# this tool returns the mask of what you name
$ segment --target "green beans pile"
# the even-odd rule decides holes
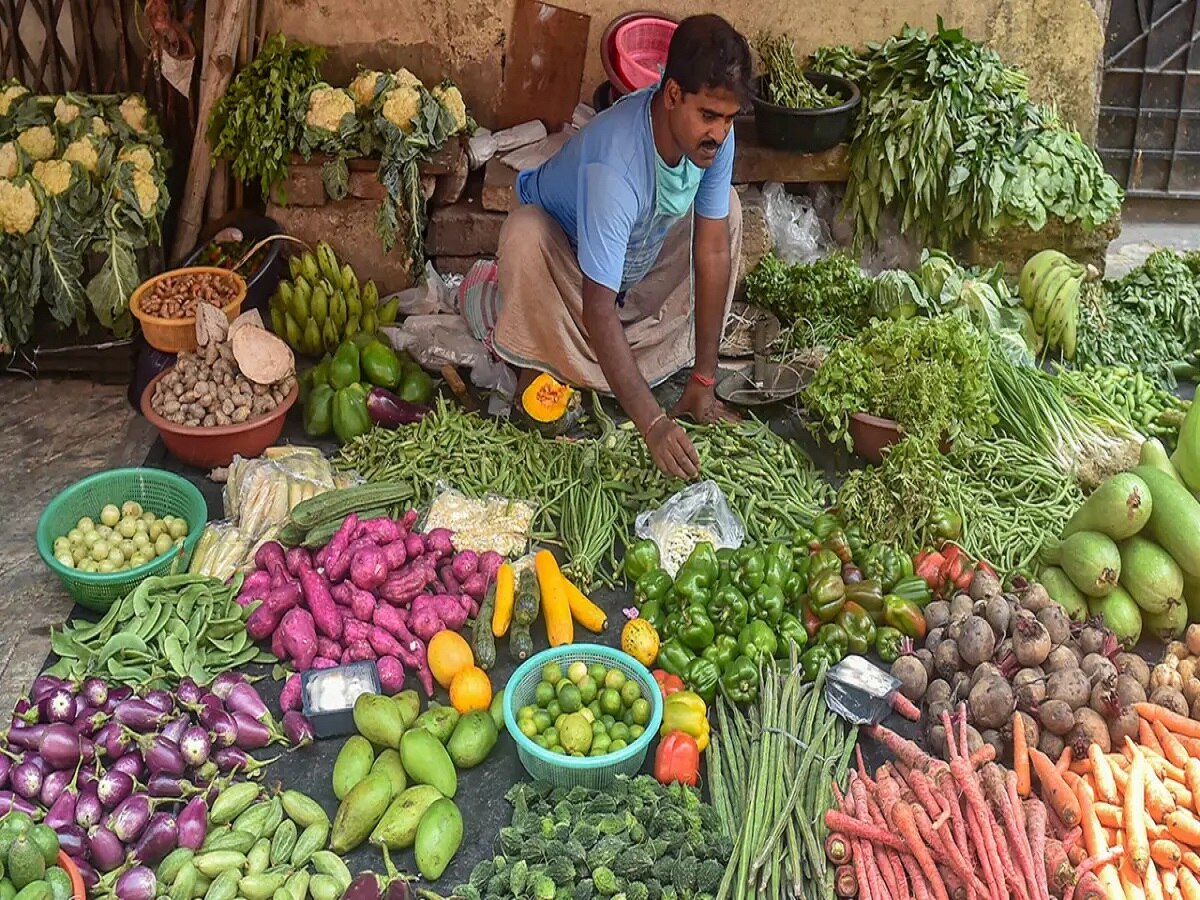
[[[826,705],[824,693],[825,668],[813,685],[804,685],[794,659],[791,667],[780,670],[772,665],[764,670],[758,704],[747,716],[722,697],[717,704],[717,729],[706,752],[710,794],[725,834],[734,840],[734,851],[716,900],[734,900],[762,896],[797,896],[812,900],[834,896],[834,875],[825,853],[825,812],[834,805],[832,783],[843,787],[858,728],[845,725]]]
[[[1098,394],[1134,429],[1148,437],[1157,437],[1169,448],[1173,448],[1178,438],[1178,430],[1191,403],[1159,386],[1153,378],[1146,377],[1141,370],[1122,366],[1087,365],[1079,369],[1063,369],[1057,374],[1070,396]]]
[[[433,412],[417,424],[395,430],[375,429],[343,446],[334,464],[371,481],[408,483],[418,503],[429,503],[440,480],[475,498],[494,493],[536,504],[533,539],[562,545],[568,557],[566,572],[582,589],[614,584],[619,575],[617,544],[631,538],[637,513],[655,508],[684,485],[659,473],[641,439],[628,422],[617,428],[600,410],[592,414],[602,433],[595,439],[547,439],[506,422],[478,417],[439,400]],[[686,427],[701,460],[701,477],[714,480],[743,520],[750,539],[764,541],[791,534],[825,507],[833,494],[802,451],[770,431],[764,423],[750,421]]]

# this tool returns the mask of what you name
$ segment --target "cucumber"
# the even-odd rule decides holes
[[[1180,604],[1183,590],[1183,572],[1168,553],[1156,544],[1142,536],[1134,536],[1122,542],[1119,546],[1121,562],[1120,582],[1143,611],[1155,615],[1164,614],[1172,607]]]
[[[1089,597],[1105,597],[1119,581],[1121,570],[1121,557],[1116,545],[1107,535],[1091,531],[1081,531],[1071,535],[1053,552],[1046,553],[1051,564],[1057,562],[1078,590]]]
[[[1150,488],[1152,499],[1152,512],[1144,533],[1170,554],[1186,575],[1200,578],[1200,505],[1186,487],[1155,468],[1140,465],[1133,470]]]
[[[1152,512],[1152,498],[1149,488],[1142,479],[1128,472],[1123,472],[1111,477],[1092,493],[1069,520],[1062,533],[1064,539],[1080,532],[1091,531],[1105,535],[1115,541],[1119,541],[1138,533],[1145,525]]]
[[[1048,566],[1042,570],[1039,580],[1051,598],[1062,607],[1071,620],[1084,623],[1089,615],[1087,598],[1079,591],[1060,567]]]
[[[1169,475],[1179,483],[1183,483],[1164,446],[1157,438],[1149,438],[1141,445],[1139,464],[1155,468]]]

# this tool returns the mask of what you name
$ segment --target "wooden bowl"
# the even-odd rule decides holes
[[[228,465],[236,454],[246,458],[256,457],[277,441],[283,430],[287,413],[297,400],[299,393],[298,380],[289,394],[277,407],[265,416],[234,425],[206,427],[183,426],[170,421],[153,410],[151,403],[157,383],[172,371],[173,367],[162,372],[150,381],[142,395],[140,405],[142,413],[158,430],[168,450],[182,462],[201,468],[211,468]]]
[[[141,300],[154,285],[166,278],[190,273],[194,274],[211,273],[223,275],[234,280],[238,288],[235,298],[222,309],[230,322],[237,317],[247,294],[247,283],[242,276],[231,270],[213,266],[191,266],[163,272],[143,282],[133,293],[130,300],[130,310],[139,321],[147,343],[152,347],[163,352],[174,354],[194,351],[198,348],[195,330],[196,317],[167,318],[150,315],[141,309]]]

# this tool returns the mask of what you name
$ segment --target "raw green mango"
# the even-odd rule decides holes
[[[1130,472],[1122,472],[1109,478],[1089,496],[1067,523],[1062,534],[1064,539],[1079,532],[1090,531],[1098,532],[1118,542],[1139,532],[1150,518],[1153,504],[1150,489],[1142,479]]]
[[[392,790],[391,782],[386,774],[381,772],[369,775],[357,784],[343,799],[335,816],[330,837],[330,847],[336,853],[345,854],[359,846],[370,834],[385,813],[391,800]]]
[[[454,766],[445,748],[440,741],[429,732],[421,728],[413,728],[406,732],[401,740],[400,753],[405,770],[410,778],[417,783],[431,785],[436,788],[445,796],[451,798],[455,795],[457,788],[457,778]]]
[[[492,702],[489,709],[489,713],[498,732],[502,731],[506,728],[505,724],[503,709],[504,705],[505,689],[502,688],[494,694]]]
[[[419,784],[408,788],[394,799],[370,837],[371,843],[378,846],[385,846],[393,850],[405,849],[413,844],[421,820],[427,809],[444,796],[432,785]]]
[[[1081,592],[1090,597],[1102,597],[1107,595],[1120,579],[1121,565],[1120,553],[1115,543],[1107,535],[1091,531],[1081,531],[1070,535],[1057,549],[1046,552],[1049,562],[1058,564]]]
[[[409,689],[394,695],[392,699],[400,711],[401,718],[405,729],[411,727],[420,714],[420,698],[415,690]]]
[[[1136,644],[1141,635],[1143,624],[1141,611],[1130,595],[1119,585],[1115,585],[1105,597],[1090,599],[1089,604],[1092,615],[1100,617],[1104,625],[1112,631],[1124,648],[1128,649]]]
[[[1182,484],[1182,479],[1175,468],[1162,443],[1156,438],[1149,438],[1141,445],[1139,464],[1156,468]]]
[[[1056,566],[1048,566],[1042,570],[1039,580],[1051,598],[1062,607],[1071,620],[1084,623],[1089,615],[1087,599],[1074,585],[1064,571]]]
[[[40,848],[26,834],[15,839],[9,851],[6,869],[7,876],[19,892],[31,883],[41,880],[45,876],[46,864]]]
[[[335,796],[340,800],[347,796],[351,789],[368,776],[374,761],[374,752],[369,741],[360,735],[355,735],[347,739],[336,759],[333,771],[333,788]]]
[[[414,728],[420,728],[425,730],[443,744],[447,742],[452,734],[459,720],[459,713],[452,707],[431,702],[427,710],[418,717],[414,723]]]
[[[407,785],[407,777],[403,767],[399,753],[396,749],[388,748],[378,755],[372,767],[371,774],[381,772],[387,776],[392,786],[392,797],[394,798],[404,791]]]
[[[457,769],[469,769],[483,762],[497,742],[498,732],[490,712],[485,710],[477,710],[468,713],[459,720],[447,744],[448,753]]]
[[[428,880],[435,881],[440,877],[461,845],[463,834],[463,822],[460,812],[451,800],[443,798],[438,800],[426,811],[419,824],[415,840],[414,853],[417,866],[422,876]]]
[[[14,900],[17,893],[16,888],[8,878],[0,879],[0,900]]]
[[[1152,541],[1140,536],[1134,536],[1120,543],[1121,573],[1120,582],[1143,611],[1152,615],[1166,614],[1173,606],[1180,605],[1184,587],[1182,571],[1168,553]]]
[[[353,715],[355,726],[359,733],[376,746],[398,748],[400,739],[405,729],[398,707],[392,699],[383,695],[366,693],[358,696],[353,709]]]

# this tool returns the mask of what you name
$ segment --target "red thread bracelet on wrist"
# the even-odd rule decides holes
[[[716,379],[712,377],[704,375],[697,371],[693,370],[689,379],[706,388],[710,388],[714,387],[716,383]]]

